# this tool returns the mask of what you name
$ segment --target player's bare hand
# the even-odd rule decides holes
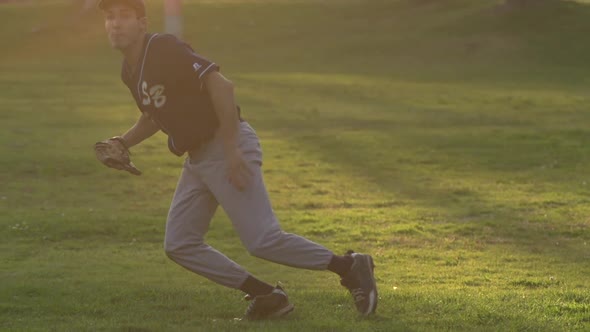
[[[241,191],[245,190],[250,184],[252,180],[253,174],[239,150],[235,150],[230,152],[227,157],[228,167],[228,181],[237,189]]]

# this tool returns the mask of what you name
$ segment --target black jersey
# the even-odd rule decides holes
[[[171,152],[179,156],[190,150],[195,149],[213,137],[219,124],[211,99],[203,84],[205,74],[219,70],[219,66],[197,54],[189,45],[169,34],[146,34],[142,54],[134,73],[124,60],[122,70],[122,80],[128,87],[142,113],[147,114],[168,137],[168,146]]]

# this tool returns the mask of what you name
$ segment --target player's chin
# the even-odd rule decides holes
[[[127,44],[121,41],[115,41],[111,40],[110,42],[113,49],[122,50],[126,49],[127,48]]]
[[[112,48],[116,49],[121,50],[126,48],[128,43],[127,43],[121,38],[109,38],[110,43],[112,47]]]

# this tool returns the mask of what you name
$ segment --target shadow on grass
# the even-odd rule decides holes
[[[430,209],[447,223],[457,224],[455,236],[479,238],[483,241],[514,244],[526,250],[555,256],[575,263],[586,264],[588,257],[587,250],[568,241],[586,241],[590,238],[587,233],[588,225],[584,217],[584,206],[590,202],[590,190],[584,188],[576,178],[572,180],[571,173],[586,180],[590,174],[582,170],[589,161],[588,137],[582,128],[540,128],[533,126],[485,126],[485,120],[474,127],[467,124],[434,130],[428,126],[438,119],[420,118],[414,119],[421,126],[406,128],[390,119],[364,121],[342,114],[327,120],[289,120],[289,127],[281,130],[295,148],[320,157],[323,162],[336,164],[350,174],[351,179],[367,179],[383,191],[403,201]],[[451,118],[458,116],[445,114],[441,111],[437,116]],[[560,250],[549,250],[560,242]],[[511,119],[506,117],[503,122],[509,123]]]

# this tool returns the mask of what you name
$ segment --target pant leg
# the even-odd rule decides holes
[[[325,270],[334,254],[324,247],[298,235],[283,232],[272,209],[261,171],[262,153],[258,139],[253,129],[246,123],[241,123],[240,130],[239,146],[248,163],[249,167],[254,174],[252,181],[246,190],[241,192],[236,189],[228,182],[222,145],[219,139],[206,151],[198,159],[198,170],[204,182],[228,215],[237,231],[242,242],[252,255],[271,261],[289,266],[317,270]]]
[[[204,238],[212,218],[218,205],[216,200],[195,171],[189,161],[185,163],[169,212],[166,226],[165,245],[165,251],[168,257],[185,268],[222,285],[233,288],[239,288],[247,277],[247,272],[240,266],[204,242]]]

